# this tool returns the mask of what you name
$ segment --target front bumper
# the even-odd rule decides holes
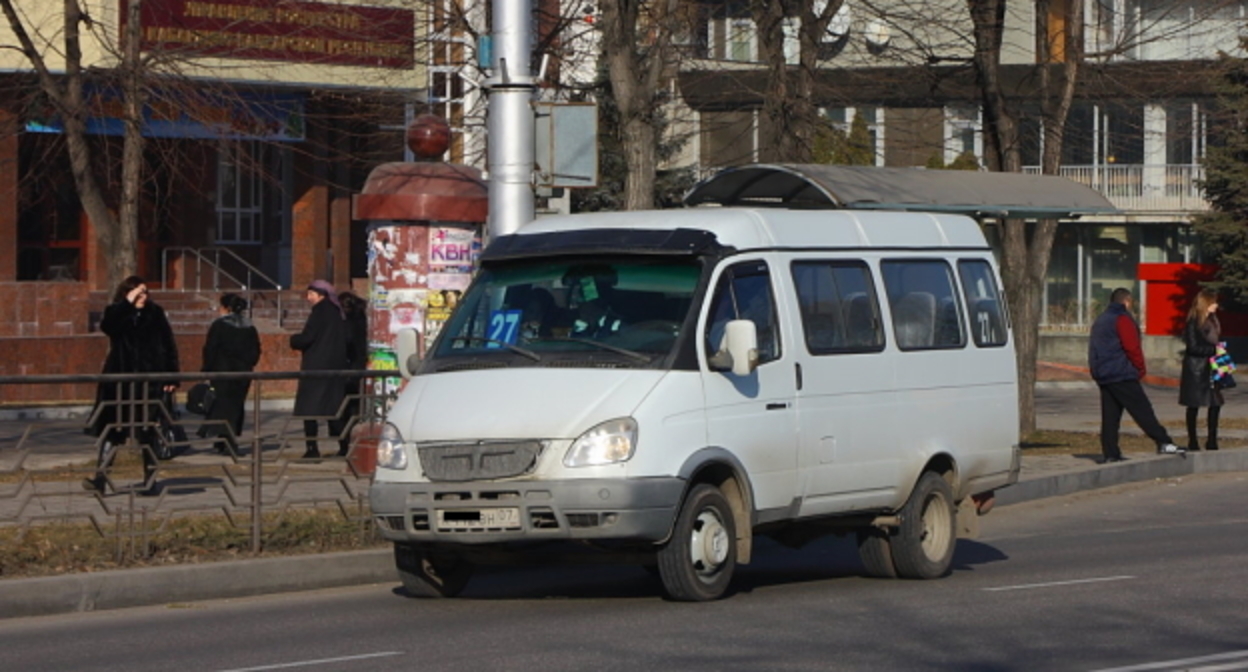
[[[596,479],[553,481],[515,481],[480,483],[420,483],[374,482],[370,490],[370,507],[383,537],[392,541],[482,544],[506,542],[567,539],[660,541],[668,536],[685,488],[685,480],[672,477],[637,479]],[[494,519],[491,510],[510,509],[504,523]]]

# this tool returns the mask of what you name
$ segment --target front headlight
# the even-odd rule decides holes
[[[383,428],[377,444],[377,466],[381,468],[400,470],[405,469],[408,465],[407,452],[404,448],[403,438],[397,427],[387,422]]]
[[[598,466],[626,461],[631,458],[637,442],[637,422],[631,418],[618,418],[601,423],[582,434],[569,449],[563,461],[566,467]]]

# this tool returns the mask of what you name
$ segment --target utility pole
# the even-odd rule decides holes
[[[531,71],[532,30],[533,16],[531,0],[496,0],[492,3],[493,37],[491,64],[494,75],[484,83],[489,92],[487,119],[487,158],[489,202],[488,231],[489,238],[512,233],[535,218],[534,192],[532,183],[534,160],[534,114],[531,102],[536,83]]]

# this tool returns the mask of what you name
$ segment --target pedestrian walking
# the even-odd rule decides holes
[[[302,353],[301,370],[306,371],[347,369],[348,335],[345,316],[333,286],[325,280],[316,280],[307,287],[306,297],[312,308],[302,331],[289,337],[291,348]],[[295,416],[305,416],[304,429],[307,440],[304,459],[320,458],[317,441],[318,422],[313,415],[325,418],[330,437],[340,436],[342,430],[340,415],[344,398],[344,384],[342,379],[329,377],[300,378],[297,388],[294,410]]]
[[[108,483],[107,472],[114,460],[118,448],[130,437],[143,445],[142,454],[144,480],[140,495],[159,496],[161,489],[155,478],[157,460],[154,443],[159,440],[162,420],[170,411],[162,406],[164,398],[179,386],[176,381],[109,382],[99,383],[90,432],[99,439],[96,474],[83,480],[83,488],[103,494]],[[116,288],[110,304],[105,308],[99,327],[109,338],[109,349],[102,372],[106,374],[127,373],[175,373],[179,371],[178,352],[172,329],[163,309],[150,299],[145,281],[140,276],[129,276]]]
[[[347,326],[347,369],[364,370],[368,369],[368,338],[367,305],[364,299],[351,292],[344,292],[339,295],[340,303],[344,312]],[[340,424],[341,430],[338,455],[344,458],[349,453],[350,445],[349,434],[359,416],[361,405],[361,386],[362,378],[348,378],[345,387],[346,402]]]
[[[227,293],[220,296],[219,316],[210,326],[203,348],[202,371],[207,372],[253,372],[261,354],[261,346],[258,332],[247,315],[248,301],[235,293]],[[245,404],[251,381],[243,379],[209,379],[214,395],[211,407],[207,409],[206,422],[199,430],[200,437],[217,436],[216,446],[218,452],[237,454],[237,437],[241,435],[245,413]]]
[[[1201,451],[1197,436],[1197,420],[1200,407],[1207,408],[1207,437],[1205,445],[1206,450],[1218,450],[1218,422],[1224,399],[1220,383],[1214,381],[1210,359],[1215,356],[1221,337],[1220,323],[1216,314],[1219,305],[1217,291],[1207,288],[1200,291],[1195,298],[1189,311],[1183,334],[1185,349],[1180,380],[1179,403],[1186,407],[1187,451]]]
[[[1095,320],[1090,333],[1088,355],[1089,371],[1099,387],[1101,406],[1101,443],[1104,463],[1124,461],[1119,445],[1119,430],[1124,408],[1140,427],[1157,445],[1158,453],[1168,454],[1182,452],[1173,442],[1168,433],[1157,419],[1152,405],[1140,381],[1146,376],[1146,365],[1141,346],[1140,328],[1130,312],[1133,301],[1131,293],[1125,287],[1113,290],[1108,308]]]

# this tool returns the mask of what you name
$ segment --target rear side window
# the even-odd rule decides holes
[[[861,262],[803,261],[792,263],[791,271],[798,299],[806,346],[809,352],[816,355],[843,352],[877,351],[883,348],[884,337],[869,267]]]
[[[985,260],[962,260],[957,263],[970,322],[971,335],[976,345],[982,347],[992,347],[1005,345],[1007,338],[1007,324],[1005,311],[991,266]]]
[[[735,319],[747,319],[754,322],[757,330],[759,363],[766,363],[780,358],[780,335],[774,297],[768,267],[764,261],[737,263],[722,274],[718,282],[707,327],[706,340],[706,352],[716,353],[720,347],[726,323]]]
[[[955,284],[950,266],[942,260],[887,260],[880,264],[892,316],[894,335],[899,348],[903,350],[911,350],[964,347],[966,339],[961,309],[955,290]]]

